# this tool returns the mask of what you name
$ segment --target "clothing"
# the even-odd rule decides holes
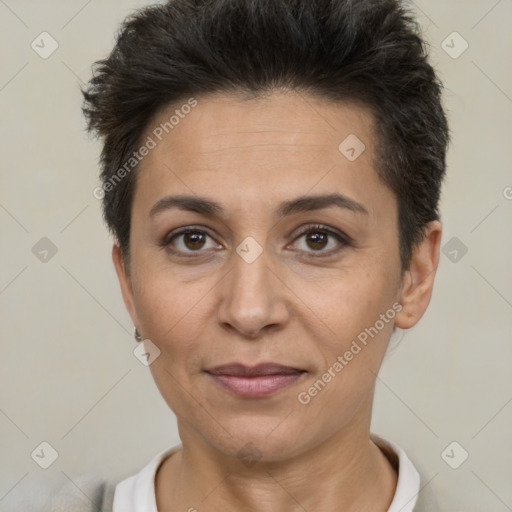
[[[157,512],[155,492],[155,475],[160,464],[171,454],[181,449],[181,444],[162,451],[153,457],[145,467],[138,473],[123,480],[116,485],[110,482],[97,482],[87,494],[91,498],[86,500],[78,495],[77,486],[66,485],[67,494],[62,492],[52,501],[52,512]],[[430,488],[421,478],[417,470],[404,451],[395,443],[372,433],[371,438],[382,451],[398,472],[398,479],[394,498],[387,512],[438,512],[438,506]],[[76,497],[74,502],[69,496],[70,491]],[[79,489],[85,490],[79,485]]]

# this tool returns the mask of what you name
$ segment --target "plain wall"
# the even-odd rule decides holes
[[[179,442],[174,417],[155,387],[150,372],[133,354],[132,324],[125,310],[111,260],[111,241],[101,219],[100,203],[91,193],[98,184],[99,143],[85,135],[79,84],[89,79],[92,63],[110,51],[119,22],[144,1],[50,1],[8,0],[0,3],[0,96],[1,124],[0,227],[1,231],[0,300],[1,315],[0,432],[0,511],[28,510],[21,502],[43,503],[45,493],[88,471],[117,481],[138,472],[156,453]],[[445,85],[445,102],[453,137],[442,198],[443,248],[450,242],[442,255],[430,308],[417,326],[403,333],[399,346],[388,355],[378,378],[372,430],[399,443],[414,461],[418,461],[435,492],[442,496],[442,511],[500,512],[512,509],[512,262],[512,156],[512,2],[508,0],[423,0],[414,6],[431,47],[431,59]],[[40,57],[30,45],[43,30],[49,32],[60,46],[47,60]],[[38,466],[30,454],[45,440],[57,450],[59,457],[47,470]],[[470,454],[457,470],[448,465],[440,454],[454,440]],[[58,248],[56,254],[43,263],[32,250],[44,236]],[[451,35],[455,30],[470,44],[459,58],[450,57],[441,46],[445,39],[455,52],[462,42]],[[463,256],[460,243],[468,248]]]

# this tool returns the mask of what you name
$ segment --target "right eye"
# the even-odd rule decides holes
[[[189,256],[196,257],[192,253],[206,252],[201,249],[219,247],[214,243],[210,244],[209,248],[207,242],[208,238],[213,240],[207,232],[197,228],[191,227],[187,227],[166,235],[161,245],[169,249],[171,252],[180,256],[189,257]]]

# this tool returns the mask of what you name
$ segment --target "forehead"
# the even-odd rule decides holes
[[[285,91],[272,94],[264,98],[244,99],[237,95],[218,94],[195,98],[196,104],[191,108],[181,108],[190,103],[187,99],[161,110],[150,122],[143,139],[150,137],[156,144],[139,165],[139,173],[136,196],[150,207],[165,194],[182,193],[222,197],[227,207],[240,208],[249,201],[254,201],[253,206],[268,207],[284,199],[308,194],[339,192],[358,201],[368,203],[371,211],[393,207],[391,193],[380,181],[374,168],[373,118],[369,110],[360,105],[338,103],[299,93]]]

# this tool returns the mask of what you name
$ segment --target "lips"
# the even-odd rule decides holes
[[[242,398],[263,398],[275,394],[297,382],[307,373],[306,370],[274,363],[263,363],[256,366],[250,367],[237,363],[232,363],[226,365],[218,366],[206,371],[206,372],[220,388],[232,395]]]
[[[287,375],[305,372],[305,370],[274,363],[264,363],[251,367],[246,366],[238,363],[229,363],[231,364],[222,365],[206,371],[213,375],[220,375],[242,377],[253,377],[273,375]]]

